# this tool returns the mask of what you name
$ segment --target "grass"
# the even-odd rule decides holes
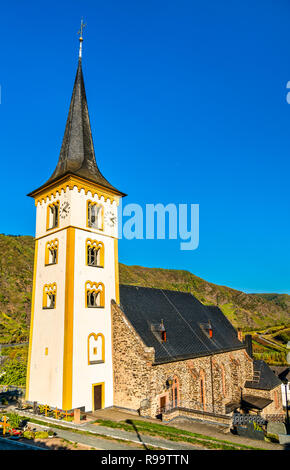
[[[19,417],[24,421],[24,420],[28,421],[33,424],[43,425],[52,429],[69,430],[67,431],[73,432],[77,434],[92,436],[96,437],[96,434],[92,433],[93,432],[80,430],[73,428],[49,423],[49,422],[36,419],[24,416]],[[120,439],[109,436],[103,435],[98,435],[97,438],[100,439],[109,440],[124,445],[133,446],[139,448],[145,447],[141,444],[130,441],[126,439]],[[165,449],[154,446],[147,446],[148,449],[155,450],[163,450]]]
[[[256,447],[233,443],[230,441],[223,440],[201,434],[195,433],[170,426],[154,423],[136,420],[124,421],[117,422],[108,420],[100,420],[100,419],[95,422],[102,426],[120,429],[131,432],[137,432],[177,442],[184,442],[205,447],[208,449],[233,450],[257,450]]]
[[[94,423],[102,426],[119,429],[131,432],[136,432],[136,430],[140,433],[175,442],[186,443],[203,447],[207,449],[218,450],[261,450],[261,449],[253,446],[249,446],[242,444],[236,444],[229,441],[219,439],[201,434],[195,433],[170,426],[166,426],[156,423],[135,420],[117,422],[108,420],[96,420]],[[21,418],[35,424],[45,425],[47,427],[65,430],[68,430],[77,434],[96,436],[93,432],[87,431],[49,423],[41,420],[24,416],[21,416]],[[110,440],[124,444],[137,446],[137,443],[120,438],[115,438],[103,435],[98,435],[98,438]],[[156,446],[146,446],[147,448],[151,447],[156,451]]]

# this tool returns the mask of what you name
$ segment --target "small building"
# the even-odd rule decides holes
[[[290,408],[290,366],[270,366],[275,375],[280,379],[281,383],[281,387],[282,399],[283,407],[286,410],[287,405],[289,410]]]

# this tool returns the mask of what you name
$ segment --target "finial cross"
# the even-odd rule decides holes
[[[79,55],[79,59],[81,59],[82,55],[82,43],[83,39],[82,34],[83,36],[83,30],[86,25],[86,24],[83,23],[83,17],[81,20],[81,26],[79,31],[78,32],[79,36],[80,34],[79,42],[80,40]]]
[[[86,25],[86,24],[83,23],[83,17],[81,20],[81,26],[79,31],[78,32],[79,36],[80,34],[80,41],[84,40],[83,39],[83,30]]]

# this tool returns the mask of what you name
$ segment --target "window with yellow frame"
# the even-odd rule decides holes
[[[88,337],[88,365],[93,364],[104,363],[105,361],[105,339],[103,334],[102,333],[94,334],[96,333],[91,333]]]
[[[87,200],[87,226],[93,228],[100,230],[103,230],[104,226],[104,208],[102,204],[95,202],[89,200],[88,202]]]
[[[58,263],[58,245],[59,247],[58,239],[54,239],[54,240],[49,241],[46,243],[45,250],[45,264],[46,266],[56,264]]]
[[[104,246],[103,242],[95,240],[90,239],[86,239],[86,263],[88,266],[99,267],[104,267]]]
[[[103,283],[99,282],[100,283],[88,281],[86,283],[86,293],[85,291],[86,307],[89,308],[104,308],[105,304],[105,288]]]
[[[51,283],[53,284],[45,284],[43,288],[43,309],[54,309],[56,305],[56,301],[57,287],[56,283]]]
[[[54,228],[57,228],[59,224],[59,201],[57,201],[53,203],[48,205],[47,208],[47,230],[50,230]]]

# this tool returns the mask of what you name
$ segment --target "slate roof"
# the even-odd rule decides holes
[[[290,381],[290,367],[288,366],[270,366],[271,369],[276,376],[282,381]]]
[[[254,360],[253,363],[254,369],[254,373],[260,380],[246,381],[245,383],[245,387],[248,388],[264,390],[271,390],[275,388],[282,383],[280,379],[276,376],[269,366],[262,360]]]
[[[248,395],[244,395],[242,398],[242,405],[246,406],[250,408],[254,408],[260,410],[264,409],[266,407],[271,403],[274,401],[272,400],[267,398],[256,396]]]
[[[146,346],[155,348],[155,363],[170,362],[202,356],[244,348],[243,344],[237,339],[237,332],[218,307],[208,307],[203,305],[190,293],[134,286],[120,285],[120,305],[126,316],[142,339]],[[152,325],[158,325],[163,318],[167,339],[163,344],[152,329]],[[205,327],[210,321],[214,337],[210,338]]]
[[[79,58],[77,71],[67,120],[58,162],[56,167],[53,173],[46,183],[28,195],[32,196],[41,189],[67,175],[75,175],[98,184],[104,187],[112,190],[123,196],[126,195],[119,191],[106,180],[98,168],[96,161],[87,103],[81,60]]]

